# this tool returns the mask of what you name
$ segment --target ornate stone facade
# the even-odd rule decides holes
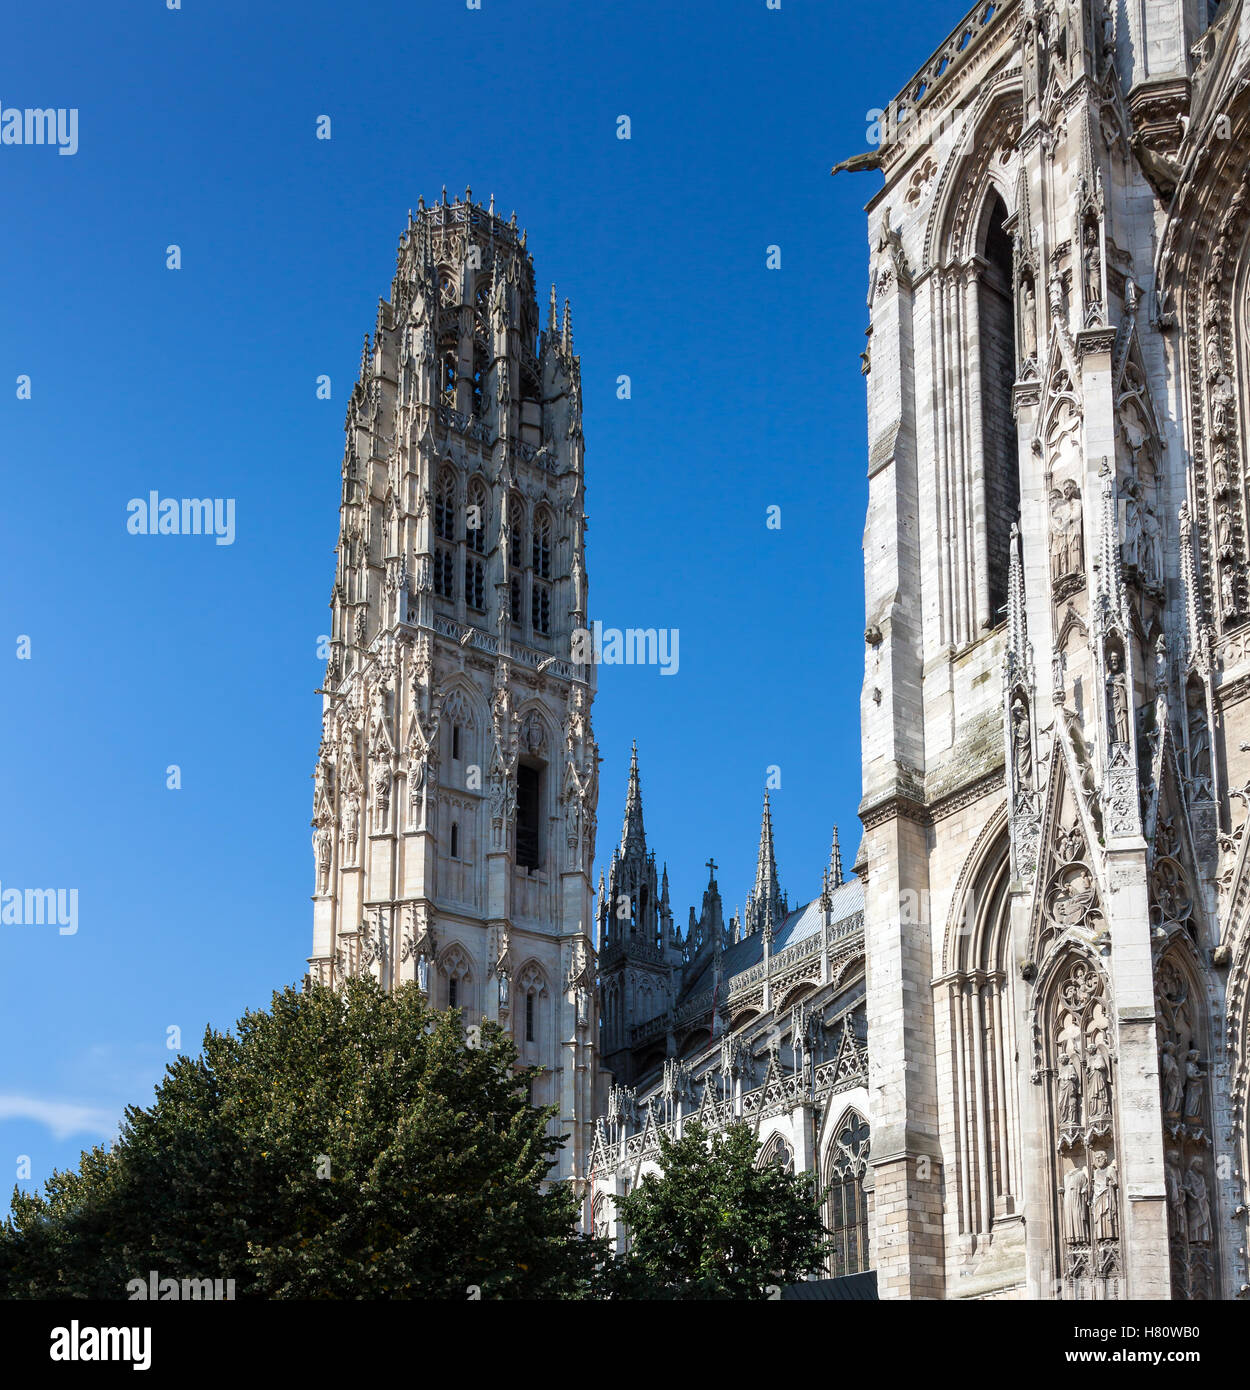
[[[865,918],[874,1261],[883,1298],[1232,1298],[1246,1289],[1247,1094],[1250,1077],[1250,873],[1244,829],[1250,797],[1250,535],[1247,530],[1246,419],[1250,401],[1250,7],[1176,0],[1126,7],[1095,0],[1011,0],[977,5],[890,107],[876,156],[886,184],[869,205],[871,338],[867,367],[870,444],[866,582],[868,637],[862,704]]]
[[[592,885],[598,757],[590,722],[594,667],[567,659],[586,620],[584,481],[580,378],[567,302],[560,318],[553,288],[548,326],[541,334],[526,235],[467,196],[451,202],[442,201],[409,217],[389,300],[381,300],[347,412],[340,524],[319,755],[313,779],[314,935],[309,974],[328,984],[367,970],[388,987],[415,979],[437,1007],[459,1007],[469,1022],[491,1018],[511,1029],[524,1061],[548,1069],[535,1086],[535,1102],[559,1106],[563,1177],[582,1172],[590,1140],[596,1045]]]

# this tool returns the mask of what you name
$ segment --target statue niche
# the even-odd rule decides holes
[[[1165,1165],[1165,1194],[1168,1216],[1172,1294],[1178,1300],[1205,1300],[1215,1297],[1216,1254],[1211,1216],[1213,1167],[1207,1074],[1203,1061],[1200,1013],[1202,994],[1191,966],[1190,947],[1175,937],[1159,963],[1155,977],[1157,1035],[1160,1043],[1159,1068]]]
[[[1074,480],[1068,479],[1050,492],[1051,530],[1051,574],[1055,600],[1060,601],[1083,586],[1084,567],[1084,533],[1082,501],[1079,488]]]
[[[1041,1012],[1047,1020],[1044,1034],[1048,1065],[1040,1075],[1049,1079],[1052,1182],[1057,1266],[1065,1299],[1116,1298],[1122,1297],[1121,1217],[1114,1109],[1116,1077],[1105,979],[1097,966],[1082,954],[1072,954],[1060,968]]]

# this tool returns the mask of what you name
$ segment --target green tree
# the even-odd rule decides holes
[[[791,1174],[774,1165],[757,1168],[757,1140],[748,1126],[738,1123],[713,1136],[696,1123],[677,1141],[660,1135],[659,1175],[648,1173],[630,1194],[616,1199],[616,1210],[629,1231],[629,1251],[612,1274],[618,1296],[688,1299],[747,1299],[767,1297],[768,1286],[793,1282],[822,1269],[829,1247],[817,1209],[810,1175]]]
[[[529,1104],[528,1078],[510,1039],[496,1025],[483,1025],[479,1045],[469,1045],[458,1014],[430,1011],[415,986],[384,994],[372,979],[354,979],[337,991],[320,986],[274,994],[270,1009],[247,1012],[231,1034],[207,1030],[200,1058],[183,1057],[169,1067],[150,1108],[128,1107],[117,1143],[85,1153],[77,1170],[54,1173],[42,1194],[15,1193],[10,1216],[0,1228],[0,1294],[9,1297],[126,1297],[126,1282],[155,1270],[161,1278],[235,1278],[237,1298],[467,1298],[475,1287],[483,1298],[588,1296],[604,1257],[602,1244],[577,1234],[577,1199],[568,1184],[545,1181],[562,1140],[547,1133],[552,1110]]]

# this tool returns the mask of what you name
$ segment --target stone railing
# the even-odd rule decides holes
[[[640,1126],[635,1133],[610,1138],[603,1132],[609,1161],[626,1163],[654,1157],[659,1151],[659,1137],[678,1138],[679,1128],[698,1122],[718,1131],[739,1120],[758,1119],[858,1087],[867,1085],[867,1047],[857,1041],[854,1046],[841,1049],[839,1055],[804,1071],[791,1072],[744,1091],[736,1097],[703,1102],[696,1107],[684,1109],[681,1119],[657,1120],[649,1126],[646,1106],[641,1106],[635,1122]],[[714,1087],[718,1084],[715,1072],[709,1072],[704,1085]],[[664,1104],[662,1100],[653,1097],[653,1104]]]
[[[931,104],[934,95],[982,44],[987,34],[1007,10],[1014,8],[1013,0],[980,0],[908,83],[887,109],[883,132],[883,145],[902,143],[927,104]]]

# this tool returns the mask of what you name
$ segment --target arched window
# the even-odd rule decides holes
[[[434,523],[436,538],[455,541],[455,477],[450,469],[444,468],[439,472],[434,499]]]
[[[1013,246],[1004,224],[1008,214],[1002,199],[993,192],[984,211],[980,250],[984,264],[979,278],[978,301],[980,358],[982,463],[987,539],[988,625],[997,626],[1005,617],[1010,531],[1019,511],[1019,457],[1012,394],[1016,377]]]
[[[468,956],[458,944],[453,943],[442,956],[439,963],[439,970],[444,982],[444,996],[447,1008],[469,1011],[473,1008],[472,972]]]
[[[509,494],[508,504],[509,538],[509,564],[519,570],[523,563],[523,547],[525,523],[525,509],[520,493],[513,492]]]
[[[446,599],[453,599],[455,595],[454,584],[454,558],[451,551],[443,546],[436,546],[434,558],[434,589],[436,596]]]
[[[485,552],[489,517],[488,512],[488,498],[486,486],[480,478],[474,478],[470,483],[468,491],[468,506],[466,510],[466,539],[470,548],[480,554]]]
[[[544,579],[551,579],[552,547],[552,522],[550,513],[544,508],[535,514],[532,548],[532,563],[535,576]]]
[[[776,1133],[766,1142],[757,1159],[757,1167],[761,1170],[769,1166],[774,1166],[785,1172],[793,1172],[793,1153],[789,1145],[780,1133]]]
[[[517,986],[524,1001],[524,1040],[528,1043],[540,1043],[542,1039],[542,1002],[547,996],[546,978],[536,962],[531,962],[522,969],[518,977]]]
[[[462,729],[459,723],[452,724],[452,759],[458,761],[462,758]]]
[[[867,1197],[864,1189],[870,1134],[867,1123],[857,1111],[849,1110],[837,1127],[828,1157],[825,1174],[826,1204],[825,1223],[832,1236],[830,1272],[835,1277],[863,1272],[869,1268],[868,1219]]]
[[[510,614],[511,622],[520,625],[523,620],[523,609],[521,581],[519,577],[514,575],[510,580]]]
[[[457,350],[453,347],[443,349],[440,364],[440,387],[443,404],[455,408],[458,371]]]

